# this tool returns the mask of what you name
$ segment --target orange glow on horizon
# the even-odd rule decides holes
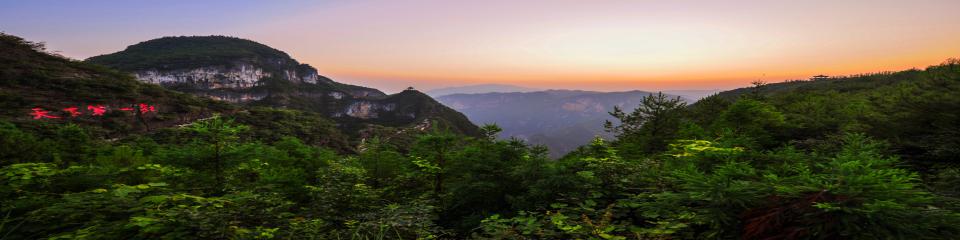
[[[157,37],[185,35],[227,35],[250,39],[289,53],[293,58],[316,67],[320,73],[337,81],[377,88],[387,92],[397,92],[411,85],[422,90],[471,84],[498,83],[540,88],[560,88],[609,91],[679,89],[725,89],[747,86],[756,79],[771,82],[806,78],[817,74],[844,75],[923,68],[960,55],[960,0],[877,1],[841,0],[783,1],[745,0],[717,1],[659,1],[637,0],[584,1],[575,0],[475,1],[410,0],[406,1],[282,1],[223,5],[203,1],[168,4],[134,1],[49,6],[26,2],[0,10],[0,19],[9,33],[49,43],[50,49],[61,50],[64,55],[80,59],[121,50],[126,46]],[[150,9],[141,11],[121,11],[125,9]]]
[[[327,73],[348,79],[415,79],[424,85],[446,85],[453,81],[460,85],[498,83],[548,89],[579,89],[609,91],[687,89],[723,89],[749,86],[750,82],[757,80],[776,82],[799,79],[807,79],[811,76],[821,74],[832,76],[839,76],[914,69],[921,69],[942,63],[946,59],[960,57],[960,53],[955,55],[931,53],[900,56],[896,58],[878,59],[869,62],[859,61],[833,62],[828,67],[810,66],[805,67],[799,66],[783,65],[752,69],[722,69],[711,71],[694,71],[686,73],[654,75],[645,76],[640,74],[593,73],[586,71],[570,74],[553,74],[540,72],[520,73],[479,73],[475,76],[463,71],[441,72],[428,72],[392,71],[376,72],[377,69],[349,68],[338,69],[330,68],[326,69]],[[946,46],[941,52],[960,52],[958,47]]]
[[[746,86],[757,79],[772,82],[807,78],[817,74],[844,75],[923,68],[960,55],[960,16],[949,12],[950,5],[960,9],[960,3],[944,1],[928,4],[836,2],[826,1],[793,4],[789,7],[767,2],[750,1],[746,4],[699,3],[617,2],[602,4],[571,2],[549,5],[507,3],[499,1],[458,5],[428,1],[430,8],[442,8],[446,11],[421,12],[428,5],[390,4],[371,9],[365,4],[345,5],[329,16],[292,16],[276,26],[327,26],[327,21],[340,22],[361,21],[355,30],[323,30],[324,43],[291,49],[298,58],[317,67],[329,77],[382,87],[387,91],[395,91],[409,85],[424,89],[487,83],[498,83],[540,88],[563,88],[610,91],[674,89],[725,89]],[[273,29],[260,36],[279,42],[284,40],[268,37],[286,30]]]

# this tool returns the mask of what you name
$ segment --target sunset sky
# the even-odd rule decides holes
[[[95,1],[0,0],[0,31],[47,43],[49,49],[77,59],[119,51],[128,45],[163,36],[196,35],[227,35],[250,39],[284,51],[300,61],[314,66],[323,74],[338,81],[374,87],[393,93],[408,86],[424,89],[486,83],[502,83],[541,88],[562,88],[610,91],[633,90],[723,89],[744,86],[757,79],[772,82],[821,74],[836,75],[907,69],[937,64],[950,57],[960,57],[960,0],[876,1],[559,1],[228,1]]]

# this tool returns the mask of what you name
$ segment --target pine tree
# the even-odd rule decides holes
[[[632,112],[625,112],[619,107],[615,106],[613,111],[608,113],[620,122],[619,126],[608,120],[604,124],[607,131],[616,134],[622,143],[629,145],[636,144],[643,153],[650,153],[665,150],[670,140],[674,138],[679,128],[681,122],[682,114],[686,105],[679,97],[671,98],[659,91],[656,95],[651,94],[643,98],[640,105]]]
[[[239,140],[239,134],[247,130],[247,126],[235,124],[233,120],[225,119],[218,115],[211,118],[197,122],[190,125],[189,130],[197,135],[204,143],[208,145],[213,154],[211,167],[214,172],[215,178],[215,187],[217,192],[224,190],[225,180],[225,176],[224,171],[226,167],[226,161],[224,158],[224,153],[237,144]]]

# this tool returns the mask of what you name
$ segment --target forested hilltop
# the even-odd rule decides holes
[[[596,140],[559,159],[549,160],[546,149],[516,140],[497,140],[498,126],[481,126],[482,134],[468,136],[428,123],[407,128],[369,127],[360,139],[347,136],[326,116],[293,110],[231,104],[187,95],[140,82],[116,71],[43,53],[40,46],[5,34],[0,40],[0,103],[3,107],[0,131],[0,239],[694,239],[955,239],[960,233],[960,165],[955,162],[960,152],[960,61],[952,60],[925,69],[815,81],[764,84],[711,96],[690,106],[661,94],[651,94],[638,105],[614,109],[610,114],[621,121],[603,126],[617,137],[613,141]],[[59,115],[49,120],[31,109],[43,104],[109,104],[114,102],[158,104],[159,111],[114,111],[98,117]]]

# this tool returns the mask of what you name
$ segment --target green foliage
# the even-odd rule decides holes
[[[451,158],[452,153],[458,140],[458,136],[445,131],[434,131],[433,133],[424,135],[419,137],[413,149],[413,154],[417,161],[417,166],[421,168],[426,174],[432,174],[434,179],[433,184],[434,194],[440,196],[443,192],[444,175],[447,165],[447,160]]]
[[[775,145],[776,141],[777,131],[781,130],[784,124],[784,116],[771,105],[760,101],[749,99],[740,99],[734,103],[723,112],[714,123],[714,127],[731,135],[729,137],[741,142],[741,144],[751,146],[763,146],[767,147]]]
[[[364,151],[361,152],[358,157],[359,162],[370,175],[370,184],[374,187],[378,187],[386,185],[390,182],[394,182],[404,174],[413,170],[409,160],[400,153],[395,150],[389,145],[384,143],[378,138],[374,138],[364,144]]]
[[[523,213],[513,218],[503,219],[495,215],[483,221],[481,236],[492,238],[608,239],[641,238],[737,238],[754,239],[777,238],[841,238],[864,239],[891,238],[945,238],[956,234],[959,229],[949,223],[960,215],[936,205],[936,196],[921,188],[916,174],[896,167],[897,159],[881,155],[882,145],[861,135],[854,134],[844,137],[842,150],[829,157],[800,153],[789,150],[759,153],[739,148],[722,147],[708,141],[681,141],[674,145],[662,164],[637,162],[633,164],[655,169],[664,176],[660,178],[620,178],[627,181],[661,185],[655,189],[625,189],[617,191],[623,195],[610,199],[596,198],[552,205],[553,209],[542,213]],[[595,178],[600,175],[580,172],[580,176]],[[593,206],[607,206],[599,210]]]
[[[245,111],[230,115],[240,124],[249,125],[248,137],[257,140],[267,142],[279,141],[285,137],[297,137],[307,144],[315,146],[323,146],[341,152],[350,152],[353,148],[350,144],[347,136],[337,129],[336,123],[317,113],[298,111],[286,109],[279,109],[259,107],[254,107]]]
[[[14,163],[0,168],[0,209],[6,216],[0,224],[0,235],[12,238],[52,238],[56,239],[91,238],[160,238],[164,239],[207,238],[217,239],[318,238],[430,238],[444,235],[446,231],[434,224],[435,211],[429,201],[394,196],[395,204],[381,204],[382,190],[368,186],[367,172],[355,158],[338,156],[330,151],[305,145],[299,139],[287,137],[271,144],[243,142],[239,136],[245,128],[217,116],[177,130],[191,136],[192,140],[164,144],[142,139],[121,144],[103,145],[102,140],[89,139],[79,142],[96,151],[76,162],[46,163],[42,162]],[[222,158],[222,165],[214,164],[218,149]],[[223,188],[214,187],[218,178],[222,178]],[[67,128],[55,131],[74,133],[75,129]],[[15,127],[8,126],[10,132],[21,131]]]
[[[223,189],[225,182],[225,169],[234,164],[228,162],[224,155],[234,150],[237,141],[241,132],[246,131],[248,127],[241,125],[234,125],[233,121],[216,116],[206,120],[196,122],[188,126],[188,131],[194,133],[197,137],[197,141],[193,143],[198,145],[208,152],[206,158],[196,159],[205,164],[200,169],[205,170],[213,174],[216,179],[214,189]]]
[[[605,127],[607,131],[615,133],[621,143],[627,146],[622,148],[630,151],[639,150],[642,154],[647,154],[665,150],[669,142],[676,136],[681,124],[681,118],[686,105],[679,97],[671,99],[662,93],[655,95],[651,94],[643,98],[639,107],[628,113],[616,106],[610,114],[621,123],[615,126],[613,122],[606,120]]]
[[[44,153],[49,151],[49,148],[40,140],[32,134],[22,131],[12,124],[7,122],[0,121],[0,166],[18,163],[38,162],[45,159]]]
[[[803,148],[813,148],[823,144],[832,136],[850,132],[863,132],[872,137],[889,142],[891,150],[912,164],[942,163],[954,161],[960,141],[960,132],[956,129],[960,120],[955,113],[960,99],[957,90],[960,86],[960,60],[950,59],[941,64],[929,67],[923,70],[912,70],[837,77],[813,81],[791,81],[764,85],[758,94],[764,103],[772,106],[784,116],[784,125],[771,132],[779,135],[775,142],[792,142]],[[735,100],[743,96],[748,96],[752,89],[745,88],[720,93],[710,101],[699,102],[692,107],[692,112],[707,112],[716,111],[719,102]],[[698,117],[700,124],[709,125],[714,121],[709,118]]]
[[[480,129],[483,134],[483,136],[487,138],[489,140],[494,140],[497,138],[498,134],[502,132],[504,130],[495,124],[487,124],[482,126],[481,127]]]

